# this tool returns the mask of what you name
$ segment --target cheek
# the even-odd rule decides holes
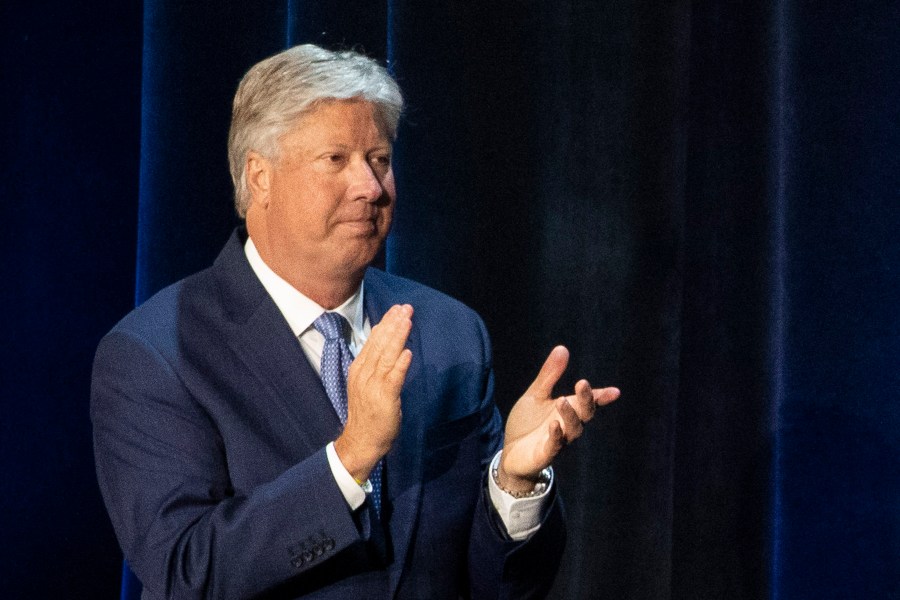
[[[327,230],[329,221],[337,210],[339,204],[340,190],[334,181],[312,175],[299,180],[291,181],[291,185],[287,188],[282,208],[283,212],[282,217],[297,231],[304,234],[321,235]]]

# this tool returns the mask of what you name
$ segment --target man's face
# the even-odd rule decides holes
[[[253,203],[262,201],[265,225],[262,233],[273,268],[290,282],[299,268],[304,276],[335,278],[357,276],[374,258],[389,231],[395,199],[395,186],[391,163],[391,143],[371,103],[353,100],[326,102],[299,120],[280,140],[280,155],[273,161],[265,161],[268,176],[267,190],[259,195],[255,189]]]

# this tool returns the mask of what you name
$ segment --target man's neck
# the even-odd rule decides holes
[[[331,310],[343,304],[359,290],[364,276],[364,271],[357,273],[321,273],[305,268],[285,268],[286,262],[275,260],[268,250],[264,239],[258,239],[251,236],[248,242],[253,245],[258,256],[269,269],[299,292],[327,310]],[[304,267],[310,267],[307,263]]]
[[[332,310],[345,302],[358,291],[362,281],[362,273],[350,281],[346,279],[327,282],[318,278],[308,281],[299,279],[295,281],[276,271],[276,273],[290,283],[294,288],[327,310]]]

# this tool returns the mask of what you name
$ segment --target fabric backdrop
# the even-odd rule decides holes
[[[299,42],[357,48],[388,62],[409,101],[394,154],[400,204],[385,256],[386,268],[457,296],[484,316],[495,346],[498,403],[506,413],[555,343],[567,344],[573,360],[561,390],[581,376],[624,390],[556,464],[571,534],[552,598],[900,598],[900,76],[900,3],[887,1],[653,2],[649,0],[442,2],[290,0],[266,3],[147,0],[142,5],[92,0],[86,3],[4,4],[0,12],[3,158],[1,196],[8,224],[2,240],[3,313],[0,530],[4,536],[0,589],[4,597],[112,598],[119,593],[121,557],[96,488],[87,412],[90,363],[98,338],[136,302],[210,263],[235,223],[225,151],[231,98],[240,76],[257,60]],[[137,597],[137,583],[125,578],[124,597]]]

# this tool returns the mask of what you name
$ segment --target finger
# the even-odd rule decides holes
[[[528,394],[536,396],[540,398],[548,398],[552,393],[553,388],[566,369],[569,358],[569,351],[563,346],[556,346],[551,351],[541,368],[537,376],[526,392]]]
[[[566,398],[563,397],[556,401],[556,407],[560,423],[567,443],[575,441],[583,433],[583,425],[577,414]]]
[[[576,384],[574,396],[567,397],[567,399],[582,422],[588,422],[593,418],[596,407],[591,387],[587,380],[582,379]]]
[[[351,364],[348,379],[348,386],[357,386],[370,387],[383,379],[393,366],[403,349],[411,324],[408,317],[411,313],[411,307],[394,306],[386,312],[380,323],[373,327],[368,338],[360,352]],[[397,323],[405,319],[410,324],[405,333],[395,347],[391,348],[392,339],[398,334]]]
[[[387,323],[382,335],[378,354],[377,369],[384,374],[388,373],[394,366],[404,349],[412,327],[411,316],[411,307],[405,305],[393,313],[391,320]]]
[[[618,399],[621,393],[619,389],[614,387],[608,387],[606,388],[593,389],[592,392],[593,401],[596,405],[601,406],[609,404]]]
[[[404,384],[406,375],[410,366],[412,359],[412,352],[408,349],[404,349],[401,353],[390,372],[388,374],[386,378],[390,389],[390,394],[394,397],[399,397]]]
[[[372,326],[368,338],[361,349],[354,362],[365,362],[369,357],[369,355],[376,355],[380,354],[380,349],[383,345],[383,339],[386,335],[386,330],[389,324],[393,319],[395,314],[399,308],[398,306],[392,306],[383,316],[380,322]]]
[[[353,363],[359,363],[358,369],[363,370],[367,367],[372,368],[378,368],[385,360],[388,369],[395,362],[403,348],[411,326],[411,319],[412,309],[407,305],[395,305],[388,310],[380,322],[372,328],[369,337]]]
[[[548,429],[548,438],[545,443],[544,449],[547,458],[540,463],[548,466],[564,447],[566,444],[566,439],[559,421],[554,420],[550,422]]]

